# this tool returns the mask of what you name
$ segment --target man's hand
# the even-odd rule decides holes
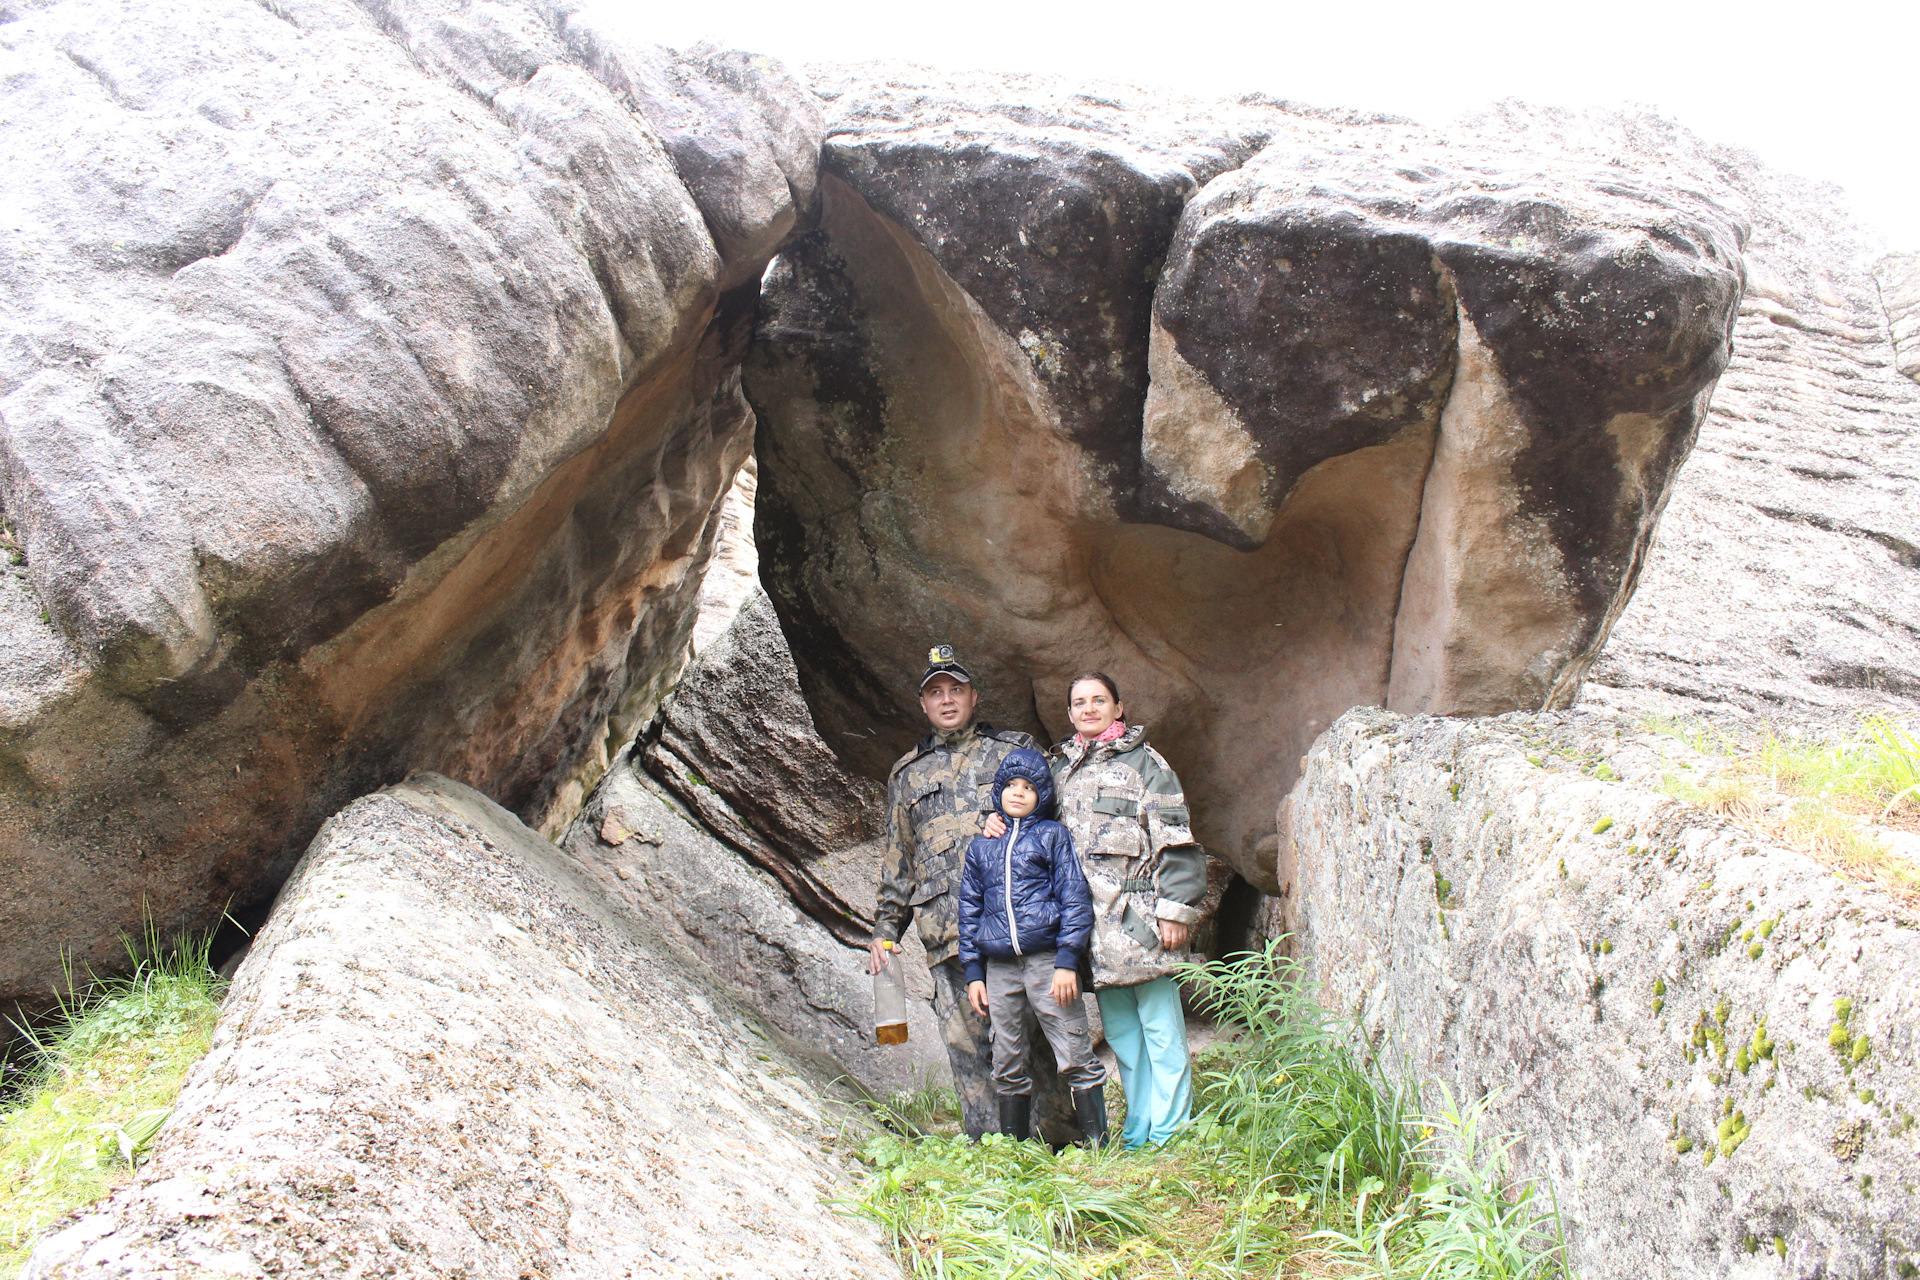
[[[879,974],[885,966],[889,952],[889,941],[876,937],[870,941],[869,949],[870,955],[870,974],[875,975]]]
[[[1068,1006],[1080,999],[1080,989],[1076,970],[1055,968],[1050,992],[1057,1005]]]
[[[982,827],[982,832],[988,839],[998,839],[1005,834],[1008,828],[1005,820],[997,811],[988,815]]]
[[[989,1015],[986,988],[983,981],[974,981],[969,983],[967,990],[967,994],[969,1002],[976,1014],[984,1018]]]
[[[1163,949],[1170,951],[1181,951],[1185,949],[1192,932],[1192,926],[1186,923],[1162,919],[1158,921],[1159,933]]]

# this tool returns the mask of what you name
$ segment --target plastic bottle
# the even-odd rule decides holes
[[[874,975],[875,1038],[880,1045],[894,1045],[906,1042],[908,1038],[905,989],[897,945],[885,941],[887,957],[879,972]]]

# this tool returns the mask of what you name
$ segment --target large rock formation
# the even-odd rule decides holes
[[[1491,1124],[1521,1138],[1522,1172],[1549,1175],[1571,1230],[1574,1269],[1590,1280],[1715,1276],[1893,1277],[1920,1265],[1920,1187],[1915,1186],[1915,1113],[1920,1110],[1920,919],[1911,908],[1652,789],[1673,762],[1605,716],[1511,716],[1472,722],[1356,709],[1315,745],[1283,812],[1287,890],[1279,926],[1294,930],[1331,1006],[1358,1015],[1385,1054],[1463,1102],[1492,1095]]]
[[[1653,528],[1725,361],[1740,290],[1739,221],[1683,185],[1567,156],[1444,138],[1401,121],[1326,116],[1259,101],[1222,105],[1076,93],[1051,81],[852,75],[817,81],[830,100],[818,227],[797,239],[770,274],[746,384],[760,417],[758,529],[766,578],[824,737],[856,767],[879,777],[913,732],[912,682],[928,642],[953,639],[980,676],[989,719],[1041,733],[1063,733],[1066,680],[1087,665],[1107,668],[1187,782],[1201,839],[1258,886],[1274,887],[1273,810],[1313,736],[1355,703],[1472,713],[1568,703],[1631,590]]]
[[[1650,551],[1646,570],[1586,688],[1594,702],[1642,711],[1762,714],[1791,720],[1846,718],[1865,708],[1920,711],[1920,388],[1901,368],[1915,369],[1920,295],[1911,255],[1888,259],[1872,274],[1869,236],[1850,221],[1841,192],[1764,168],[1752,156],[1704,143],[1669,122],[1647,117],[1570,116],[1512,108],[1475,126],[1492,137],[1505,133],[1674,168],[1750,219],[1748,285],[1736,327],[1733,356]]]
[[[631,913],[591,874],[480,794],[426,774],[352,804],[321,831],[238,973],[208,1057],[196,1066],[138,1181],[40,1244],[26,1273],[42,1280],[162,1275],[820,1277],[897,1275],[876,1232],[822,1204],[846,1175],[830,1148],[851,1118],[830,1082],[840,1068],[794,1046],[700,962]]]
[[[0,48],[0,114],[8,120],[10,212],[0,231],[0,280],[10,335],[0,350],[0,507],[25,556],[0,582],[0,998],[43,992],[69,946],[83,961],[112,960],[121,928],[199,924],[272,890],[326,813],[415,766],[443,770],[535,819],[625,687],[658,690],[682,655],[720,498],[750,447],[751,419],[736,377],[762,268],[814,196],[818,104],[769,60],[707,50],[681,54],[623,43],[559,0],[194,2],[119,6],[55,3],[7,10]]]

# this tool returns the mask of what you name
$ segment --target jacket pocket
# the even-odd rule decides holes
[[[1125,795],[1109,793],[1101,793],[1094,798],[1091,805],[1092,812],[1103,815],[1126,818],[1133,818],[1138,816],[1140,809],[1139,801]]]
[[[1161,945],[1157,928],[1142,915],[1130,901],[1124,905],[1121,921],[1121,929],[1127,936],[1144,949],[1150,951],[1159,950]]]

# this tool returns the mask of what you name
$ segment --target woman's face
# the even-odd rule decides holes
[[[1124,714],[1124,705],[1115,700],[1104,684],[1096,680],[1083,680],[1073,685],[1070,695],[1070,716],[1076,730],[1081,737],[1091,739],[1102,733]]]

